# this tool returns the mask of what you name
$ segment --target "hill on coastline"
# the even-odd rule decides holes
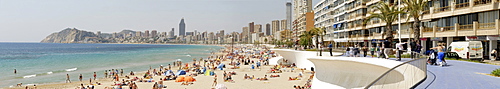
[[[59,32],[53,33],[51,34],[41,41],[43,43],[88,43],[83,41],[88,41],[91,39],[98,39],[97,35],[92,32],[82,31],[84,30],[78,30],[74,28],[67,28]]]

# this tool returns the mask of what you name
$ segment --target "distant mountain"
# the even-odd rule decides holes
[[[53,33],[41,41],[43,43],[97,43],[95,42],[91,42],[99,39],[96,34],[92,33],[94,32],[89,32],[81,30],[78,30],[74,28],[67,28],[59,32]]]

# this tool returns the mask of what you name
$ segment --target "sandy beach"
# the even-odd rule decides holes
[[[222,84],[229,89],[293,89],[295,85],[300,86],[304,86],[312,74],[311,71],[302,71],[297,68],[293,68],[294,71],[292,73],[292,68],[281,68],[281,67],[277,70],[281,70],[281,73],[270,73],[271,69],[277,67],[274,65],[263,65],[259,68],[252,69],[252,65],[256,65],[257,61],[263,61],[259,59],[263,54],[267,55],[269,51],[263,51],[267,49],[255,49],[258,47],[248,47],[249,49],[244,50],[256,50],[261,53],[250,54],[255,57],[250,57],[250,55],[241,55],[241,56],[249,59],[256,62],[248,65],[240,64],[240,69],[230,69],[234,65],[229,65],[231,62],[229,58],[227,57],[231,48],[226,46],[226,49],[221,50],[220,52],[214,53],[210,59],[206,64],[217,63],[222,63],[227,66],[221,70],[218,68],[212,71],[217,75],[217,83]],[[144,78],[143,74],[144,75],[147,71],[136,72],[135,75],[127,75],[130,73],[124,73],[124,75],[119,77],[119,81],[114,81],[113,78],[97,78],[96,80],[92,80],[95,89],[111,89],[118,86],[113,84],[118,83],[125,82],[121,80],[125,80],[127,84],[135,83],[138,89],[152,89],[154,84],[159,82],[161,78],[165,78],[165,74],[159,75],[154,75],[151,73],[154,69],[159,71],[160,65],[157,66],[152,66],[153,69],[150,70],[149,69],[151,76],[155,82],[139,82],[138,80],[134,81],[126,81],[129,80],[133,80],[132,78],[138,77],[139,78]],[[216,88],[216,86],[213,86],[214,80],[214,76],[206,75],[204,74],[192,75],[197,73],[190,71],[185,74],[179,76],[192,76],[196,81],[191,84],[187,85],[180,85],[185,82],[176,82],[173,80],[162,81],[167,87],[162,89],[207,89]],[[65,83],[62,81],[58,83],[53,83],[37,85],[36,84],[36,89],[76,89],[82,84],[86,87],[90,85],[89,77],[84,77],[82,81],[74,81],[77,79],[73,79],[72,83]],[[229,72],[236,72],[236,75],[232,75],[232,82],[225,82],[223,77],[224,71]],[[5,89],[23,89],[27,87],[30,89],[34,89],[35,87],[32,85],[24,85],[20,87],[14,87],[10,88],[6,87]],[[245,79],[244,76],[246,73],[249,76],[255,76],[254,79]],[[178,66],[172,66],[172,72],[177,73]],[[257,80],[256,78],[262,78],[267,75],[267,80]],[[300,80],[289,80],[289,77],[296,77]],[[189,62],[189,67],[194,69],[193,62]],[[203,61],[199,65],[197,61],[198,68],[205,66],[203,64]],[[241,45],[234,50],[241,50],[243,52]],[[129,85],[125,85],[121,88],[129,89]],[[233,63],[239,62],[237,58],[234,58]],[[271,78],[270,75],[278,75],[281,77],[275,77]],[[97,72],[98,75],[103,75],[103,72]],[[95,85],[97,81],[101,85]],[[166,69],[169,66],[162,66]],[[301,74],[302,74],[302,77],[297,77]],[[128,79],[124,76],[127,76],[131,79]],[[211,59],[215,62],[210,62]],[[184,66],[185,62],[181,64]],[[213,66],[206,66],[209,67],[215,67]],[[161,71],[165,73],[165,70]],[[146,80],[151,80],[149,79],[143,79]]]

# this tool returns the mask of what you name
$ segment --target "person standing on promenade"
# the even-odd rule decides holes
[[[367,55],[368,48],[365,46],[364,45],[361,49],[363,52],[363,57],[366,57]]]
[[[83,77],[81,73],[79,76],[79,79],[81,82]]]
[[[387,41],[389,40],[387,38],[383,43],[383,48],[384,46],[383,50],[385,50],[383,52],[386,59],[389,59],[389,53],[392,51],[393,47],[391,46],[391,42]]]
[[[353,49],[353,51],[354,57],[358,57],[359,52],[360,54],[360,50],[358,46],[359,45],[355,45]]]
[[[331,56],[333,56],[332,52],[333,48],[333,46],[331,42],[330,43],[328,46],[328,49]]]
[[[442,43],[439,43],[437,47],[430,48],[430,49],[434,49],[438,51],[437,57],[439,65],[441,66],[445,65],[446,62],[444,60],[446,48],[444,47]]]
[[[377,43],[376,48],[375,46],[375,50],[377,54],[377,58],[381,58],[382,54],[382,49],[380,45],[380,44]]]
[[[67,74],[67,78],[65,82],[67,83],[67,82],[71,83],[69,74]]]
[[[372,57],[376,55],[374,55],[375,49],[373,46],[370,46],[369,48],[370,54],[371,52]]]
[[[349,57],[350,55],[350,48],[348,46],[346,49],[345,55]]]

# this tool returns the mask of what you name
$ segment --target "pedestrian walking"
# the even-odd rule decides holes
[[[71,83],[69,74],[67,74],[67,78],[65,82],[68,83],[68,82]]]
[[[375,49],[375,47],[371,46],[369,48],[370,53],[372,57],[376,55],[374,55]]]
[[[392,51],[393,47],[391,46],[391,42],[387,41],[389,40],[387,38],[383,43],[382,47],[383,46],[384,47],[383,50],[384,55],[386,59],[389,59],[389,53]]]
[[[330,43],[328,46],[328,49],[331,56],[333,56],[332,52],[333,48],[332,50],[333,46],[331,42]]]
[[[363,52],[363,57],[366,57],[368,50],[369,49],[365,46],[364,45],[361,49]]]

